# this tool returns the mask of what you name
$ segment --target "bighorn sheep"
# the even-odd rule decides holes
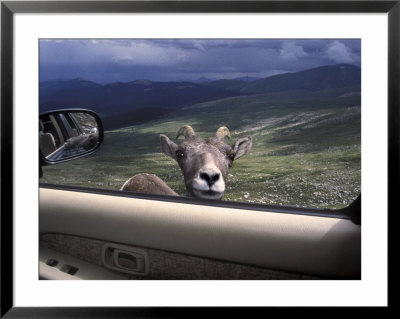
[[[215,135],[206,139],[197,136],[191,126],[185,125],[178,130],[177,137],[184,136],[184,140],[179,146],[173,142],[165,135],[160,134],[161,149],[167,155],[176,160],[183,173],[187,193],[191,196],[208,199],[221,199],[225,190],[225,183],[229,169],[234,161],[246,154],[252,148],[252,136],[247,136],[241,137],[231,146],[225,143],[224,137],[230,138],[230,133],[227,127],[223,126],[216,131]],[[155,175],[145,174],[138,174],[127,180],[120,190],[157,194],[172,195],[179,196],[171,188]]]

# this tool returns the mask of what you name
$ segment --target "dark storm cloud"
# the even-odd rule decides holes
[[[173,39],[133,40],[92,40],[40,40],[40,81],[55,79],[67,79],[81,77],[102,83],[106,83],[118,81],[125,82],[144,78],[154,80],[167,81],[171,80],[194,79],[201,77],[218,78],[233,78],[243,76],[251,76],[264,77],[279,73],[292,72],[329,64],[346,63],[360,65],[361,55],[361,41],[344,39],[315,40],[301,39],[292,40],[288,39],[274,39],[270,40],[256,39],[226,39],[186,40]]]

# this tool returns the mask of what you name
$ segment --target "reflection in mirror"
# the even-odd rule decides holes
[[[75,111],[68,111],[64,112],[60,112],[48,113],[40,116],[39,121],[39,146],[41,154],[47,161],[56,162],[72,158],[78,157],[95,149],[100,142],[99,137],[99,126],[95,117],[90,113]]]

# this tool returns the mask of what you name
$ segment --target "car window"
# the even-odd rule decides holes
[[[361,43],[359,39],[246,40],[242,39],[232,40],[48,40],[40,40],[40,113],[69,107],[91,109],[101,117],[105,131],[103,144],[92,156],[56,165],[44,166],[40,182],[103,189],[119,190],[133,176],[146,173],[156,176],[178,195],[257,204],[339,209],[348,206],[361,192]],[[67,118],[73,128],[77,119]]]

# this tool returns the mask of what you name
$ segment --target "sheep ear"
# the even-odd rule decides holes
[[[246,154],[252,147],[252,137],[250,136],[244,136],[246,137],[239,138],[232,147],[234,154],[235,154],[234,159],[235,160],[236,160]]]
[[[161,134],[160,137],[161,146],[162,152],[174,159],[176,160],[176,151],[178,150],[178,146],[173,142],[165,135]]]

